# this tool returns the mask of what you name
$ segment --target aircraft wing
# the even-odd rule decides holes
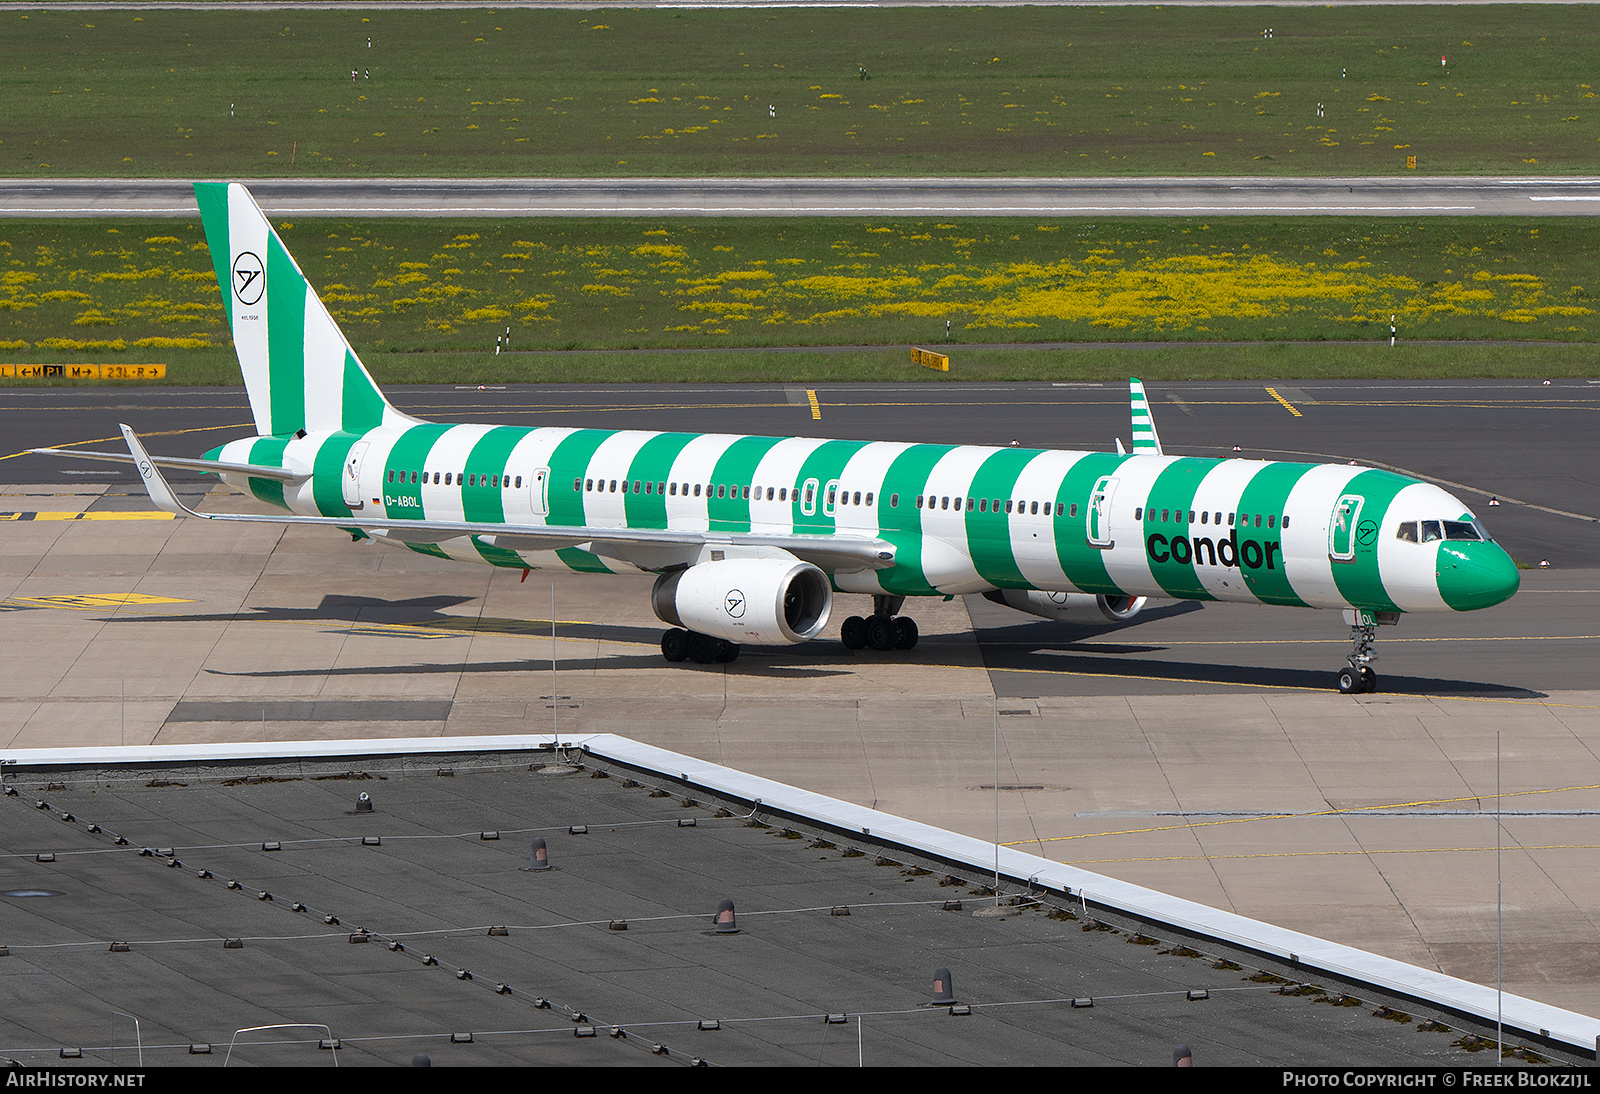
[[[243,474],[252,477],[293,483],[305,481],[311,474],[280,467],[177,457],[147,457],[153,466],[202,472]],[[127,453],[112,453],[50,448],[28,450],[32,454],[124,463],[136,463],[135,457]]]
[[[625,561],[646,569],[664,569],[683,565],[703,549],[724,545],[786,552],[828,571],[892,568],[895,560],[895,546],[880,538],[861,535],[803,535],[755,532],[733,533],[687,530],[663,530],[589,526],[526,525],[464,521],[398,520],[388,518],[209,513],[193,510],[180,501],[159,470],[160,465],[214,464],[206,470],[240,470],[250,465],[226,465],[194,460],[177,461],[151,457],[130,427],[121,425],[133,461],[154,505],[174,515],[239,522],[324,526],[364,532],[409,543],[437,543],[465,536],[477,537],[489,545],[515,550],[553,550],[575,548]],[[290,479],[307,477],[271,468],[278,478]],[[246,473],[257,474],[252,466]]]

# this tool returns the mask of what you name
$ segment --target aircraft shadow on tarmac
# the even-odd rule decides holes
[[[1130,630],[1132,626],[1078,627],[1041,620],[1006,626],[978,626],[976,633],[985,668],[1011,673],[1080,674],[1162,682],[1330,690],[1333,672],[1266,666],[1209,664],[1147,658],[1167,648],[1161,641],[1083,645],[1088,638]],[[254,607],[228,614],[116,614],[105,622],[320,622],[342,631],[373,636],[428,640],[480,634],[546,636],[551,625],[548,620],[452,615],[443,611],[477,599],[465,596],[441,595],[399,600],[329,594],[314,608]],[[677,669],[738,675],[825,679],[852,675],[852,662],[877,655],[843,650],[835,641],[821,640],[790,647],[747,647],[739,659],[727,665],[682,663]],[[628,671],[661,667],[658,627],[557,621],[558,639],[644,645],[651,652],[559,657],[556,670]],[[534,672],[549,664],[546,658],[492,662],[380,665],[232,672],[207,669],[213,675],[267,678],[435,673]],[[1380,678],[1379,694],[1544,698],[1543,693],[1506,685],[1386,674]],[[911,663],[950,656],[939,636],[929,635],[915,651],[885,655]],[[1198,604],[1174,603],[1143,614],[1134,626],[1168,620],[1200,609]]]
[[[988,668],[1009,674],[1036,672],[1043,675],[1082,674],[1138,680],[1325,691],[1332,691],[1335,669],[1311,670],[1288,667],[1167,660],[1145,656],[1165,651],[1169,647],[1158,639],[1139,644],[1087,643],[1088,639],[1129,629],[1140,622],[1120,627],[1077,627],[1043,621],[980,629],[979,642]],[[1484,682],[1379,673],[1378,695],[1543,699],[1546,693],[1515,686]]]

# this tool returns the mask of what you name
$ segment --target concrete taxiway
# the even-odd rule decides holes
[[[474,216],[1212,216],[1235,215],[1294,216],[1537,216],[1594,215],[1600,206],[1600,179],[1576,176],[1549,178],[1484,177],[1216,178],[898,178],[354,179],[243,180],[270,215],[451,217]],[[0,180],[0,217],[194,216],[198,214],[189,180]]]
[[[646,579],[485,571],[352,542],[324,531],[175,521],[151,514],[129,475],[5,458],[3,510],[33,516],[0,523],[1,746],[24,747],[607,731],[987,840],[999,841],[1117,878],[1480,982],[1494,981],[1497,857],[1503,874],[1505,987],[1534,999],[1592,1013],[1599,984],[1600,688],[1595,679],[1600,570],[1595,561],[1594,431],[1580,429],[1598,392],[1584,384],[1479,383],[1278,387],[1302,413],[1297,419],[1253,385],[1156,385],[1152,391],[1167,448],[1204,454],[1246,434],[1272,450],[1375,457],[1454,482],[1520,556],[1548,551],[1556,565],[1526,572],[1523,592],[1506,606],[1466,616],[1409,618],[1379,639],[1381,692],[1342,698],[1328,684],[1344,653],[1343,625],[1318,613],[1264,609],[1157,610],[1137,626],[1103,634],[1054,627],[971,598],[914,607],[924,639],[911,654],[848,653],[835,640],[747,653],[731,666],[669,666],[660,659]],[[575,421],[661,427],[830,432],[1103,446],[1126,427],[1125,392],[1112,388],[1000,385],[823,389],[821,423],[775,389],[411,389],[393,393],[410,411],[444,419]],[[33,390],[0,398],[0,423],[17,446],[103,439],[116,418],[160,435],[159,450],[189,454],[247,429],[238,392]],[[219,487],[203,499],[215,509],[257,505]],[[1557,455],[1529,437],[1560,435]]]

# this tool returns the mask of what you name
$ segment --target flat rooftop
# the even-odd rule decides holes
[[[981,873],[759,810],[752,817],[666,776],[588,755],[579,769],[555,765],[551,751],[385,755],[12,769],[0,807],[0,992],[0,1054],[27,1065],[58,1064],[64,1047],[93,1065],[215,1065],[230,1052],[236,1065],[329,1065],[333,1038],[342,1064],[405,1064],[425,1052],[436,1066],[531,1064],[652,1065],[1170,1064],[1174,1045],[1191,1044],[1201,1065],[1465,1065],[1486,1063],[1484,1024],[1316,976],[1242,950],[1005,886],[998,902]],[[936,967],[949,968],[955,998],[970,1014],[931,1004]],[[717,934],[712,921],[721,899],[734,901],[738,934]],[[1585,1057],[1537,1043],[1529,1060],[1576,1064]],[[533,839],[546,840],[550,870],[529,869]]]

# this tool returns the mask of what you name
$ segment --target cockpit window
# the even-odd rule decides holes
[[[1404,542],[1427,543],[1442,539],[1450,541],[1487,541],[1489,537],[1477,521],[1423,521],[1402,523],[1397,527],[1396,538]]]

